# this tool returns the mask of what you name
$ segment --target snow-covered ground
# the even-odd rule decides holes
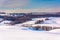
[[[0,26],[0,40],[60,40],[60,34],[56,33],[54,33],[46,31],[38,31],[26,30],[22,30],[27,28],[15,26],[9,26],[3,25],[5,26]]]
[[[26,27],[22,27],[21,25],[23,24],[10,25],[2,24],[0,24],[0,40],[60,40],[60,29],[53,30],[49,31],[45,31],[41,30],[41,31],[32,30]]]

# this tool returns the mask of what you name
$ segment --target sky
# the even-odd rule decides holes
[[[0,11],[9,12],[60,12],[60,0],[0,0]]]

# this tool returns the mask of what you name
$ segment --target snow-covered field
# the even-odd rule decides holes
[[[49,31],[41,31],[43,30],[40,31],[32,30],[26,27],[22,27],[21,24],[17,24],[12,26],[13,25],[0,24],[0,40],[60,40],[60,29],[57,29]]]
[[[0,40],[60,40],[60,33],[59,35],[60,32],[56,32],[48,31],[39,31],[29,30],[23,27],[13,26],[9,26],[3,25],[5,26],[0,26]],[[22,30],[25,29],[27,30]]]

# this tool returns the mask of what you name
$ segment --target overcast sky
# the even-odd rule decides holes
[[[3,11],[9,11],[9,10],[12,10],[13,11],[14,8],[14,12],[30,12],[34,10],[34,11],[40,11],[43,12],[44,11],[44,12],[54,12],[54,11],[57,12],[57,11],[60,11],[60,0],[0,0],[0,11],[4,10]],[[20,10],[20,11],[17,11]],[[10,12],[11,12],[11,11]]]

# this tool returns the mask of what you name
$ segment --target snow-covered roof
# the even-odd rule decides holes
[[[56,24],[34,24],[31,26],[42,26],[53,27],[60,27],[60,25]]]
[[[36,21],[26,21],[28,22],[24,22],[23,24],[35,24]]]

